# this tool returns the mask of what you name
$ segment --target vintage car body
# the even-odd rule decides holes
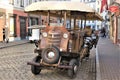
[[[99,19],[101,20],[100,16],[96,15],[93,9],[89,8],[86,4],[82,3],[67,1],[40,1],[42,2],[34,3],[32,4],[25,9],[26,12],[34,13],[37,14],[46,15],[48,20],[47,19],[47,23],[45,29],[42,30],[42,39],[35,43],[37,43],[36,50],[35,48],[34,52],[39,54],[34,58],[32,62],[28,62],[29,65],[31,65],[31,69],[32,73],[36,75],[40,73],[43,68],[56,68],[68,70],[68,75],[70,78],[74,78],[78,70],[79,66],[80,62],[81,64],[81,59],[86,56],[87,52],[85,50],[89,48],[84,47],[84,33],[82,30],[82,28],[77,27],[76,24],[76,20],[79,19],[90,20],[90,19],[94,20]],[[58,17],[63,25],[58,25],[58,23],[52,25],[50,21],[50,16]],[[74,23],[73,27],[75,28],[66,28],[66,22],[67,18],[70,19],[70,23],[69,23],[71,26],[71,19],[74,19]],[[63,23],[62,23],[61,19],[64,19]],[[81,6],[83,7],[85,8],[81,8]]]
[[[74,73],[78,72],[77,71],[77,67],[79,66],[80,60],[80,52],[82,48],[83,44],[83,36],[82,32],[77,30],[76,32],[76,30],[74,31],[75,30],[70,31],[65,28],[66,27],[60,26],[47,26],[42,32],[42,38],[40,42],[39,40],[38,46],[39,47],[35,49],[35,52],[38,53],[38,56],[41,61],[40,60],[40,64],[36,63],[38,64],[31,62],[33,63],[29,62],[28,63],[28,64],[32,64],[32,65],[34,64],[40,66],[42,66],[42,68],[47,68],[45,67],[49,68],[54,67],[68,69],[68,72],[69,70],[69,75],[72,79],[73,75],[73,73],[72,75],[70,70],[73,68],[75,68],[74,71],[75,69]],[[73,67],[72,67],[71,63],[73,64],[73,62],[77,65]],[[35,75],[34,70],[32,70],[32,71]],[[70,63],[69,63],[70,61],[72,62]]]

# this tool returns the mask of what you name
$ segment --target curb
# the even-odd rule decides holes
[[[101,80],[100,68],[99,59],[99,55],[98,57],[99,52],[98,54],[98,48],[96,46],[96,73],[97,71],[96,76],[96,80]]]
[[[10,45],[0,47],[0,49],[1,49],[14,46],[25,44],[29,43],[27,42],[23,42],[25,43],[21,43]]]

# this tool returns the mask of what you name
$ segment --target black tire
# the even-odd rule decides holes
[[[37,66],[31,65],[31,71],[34,75],[38,75],[41,71],[41,68]],[[40,56],[36,56],[33,60],[33,62],[35,62],[39,63],[41,59],[41,57]]]
[[[72,66],[72,69],[68,69],[68,75],[71,79],[75,77],[78,69],[78,63],[76,59],[71,59],[69,63],[70,66]],[[75,70],[75,68],[76,68],[76,69]]]
[[[80,58],[77,58],[77,65],[80,66],[81,64]]]
[[[39,44],[39,41],[35,40],[34,39],[34,43],[37,48]]]
[[[33,42],[31,39],[30,41],[31,45]]]
[[[43,61],[49,64],[53,64],[57,63],[60,57],[60,54],[58,48],[54,46],[50,46],[46,48],[42,51],[42,57]],[[48,55],[51,54],[48,52],[53,52],[54,56],[50,58]]]

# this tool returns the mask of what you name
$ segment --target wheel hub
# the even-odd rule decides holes
[[[76,73],[78,68],[76,64],[74,67],[74,73]]]
[[[48,53],[48,57],[51,58],[53,58],[55,55],[55,53],[51,51],[51,52]]]

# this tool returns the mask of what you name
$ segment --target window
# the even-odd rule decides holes
[[[32,0],[29,0],[29,4],[33,3],[32,2]]]
[[[24,7],[24,0],[20,0],[20,6],[23,7]]]
[[[14,5],[14,0],[9,0],[9,4],[10,4]]]
[[[99,8],[97,8],[97,12],[99,12]]]
[[[28,3],[30,2],[26,1],[26,6],[30,4]]]
[[[98,0],[98,4],[99,6],[99,2]]]
[[[19,0],[17,0],[17,4],[19,4]]]

